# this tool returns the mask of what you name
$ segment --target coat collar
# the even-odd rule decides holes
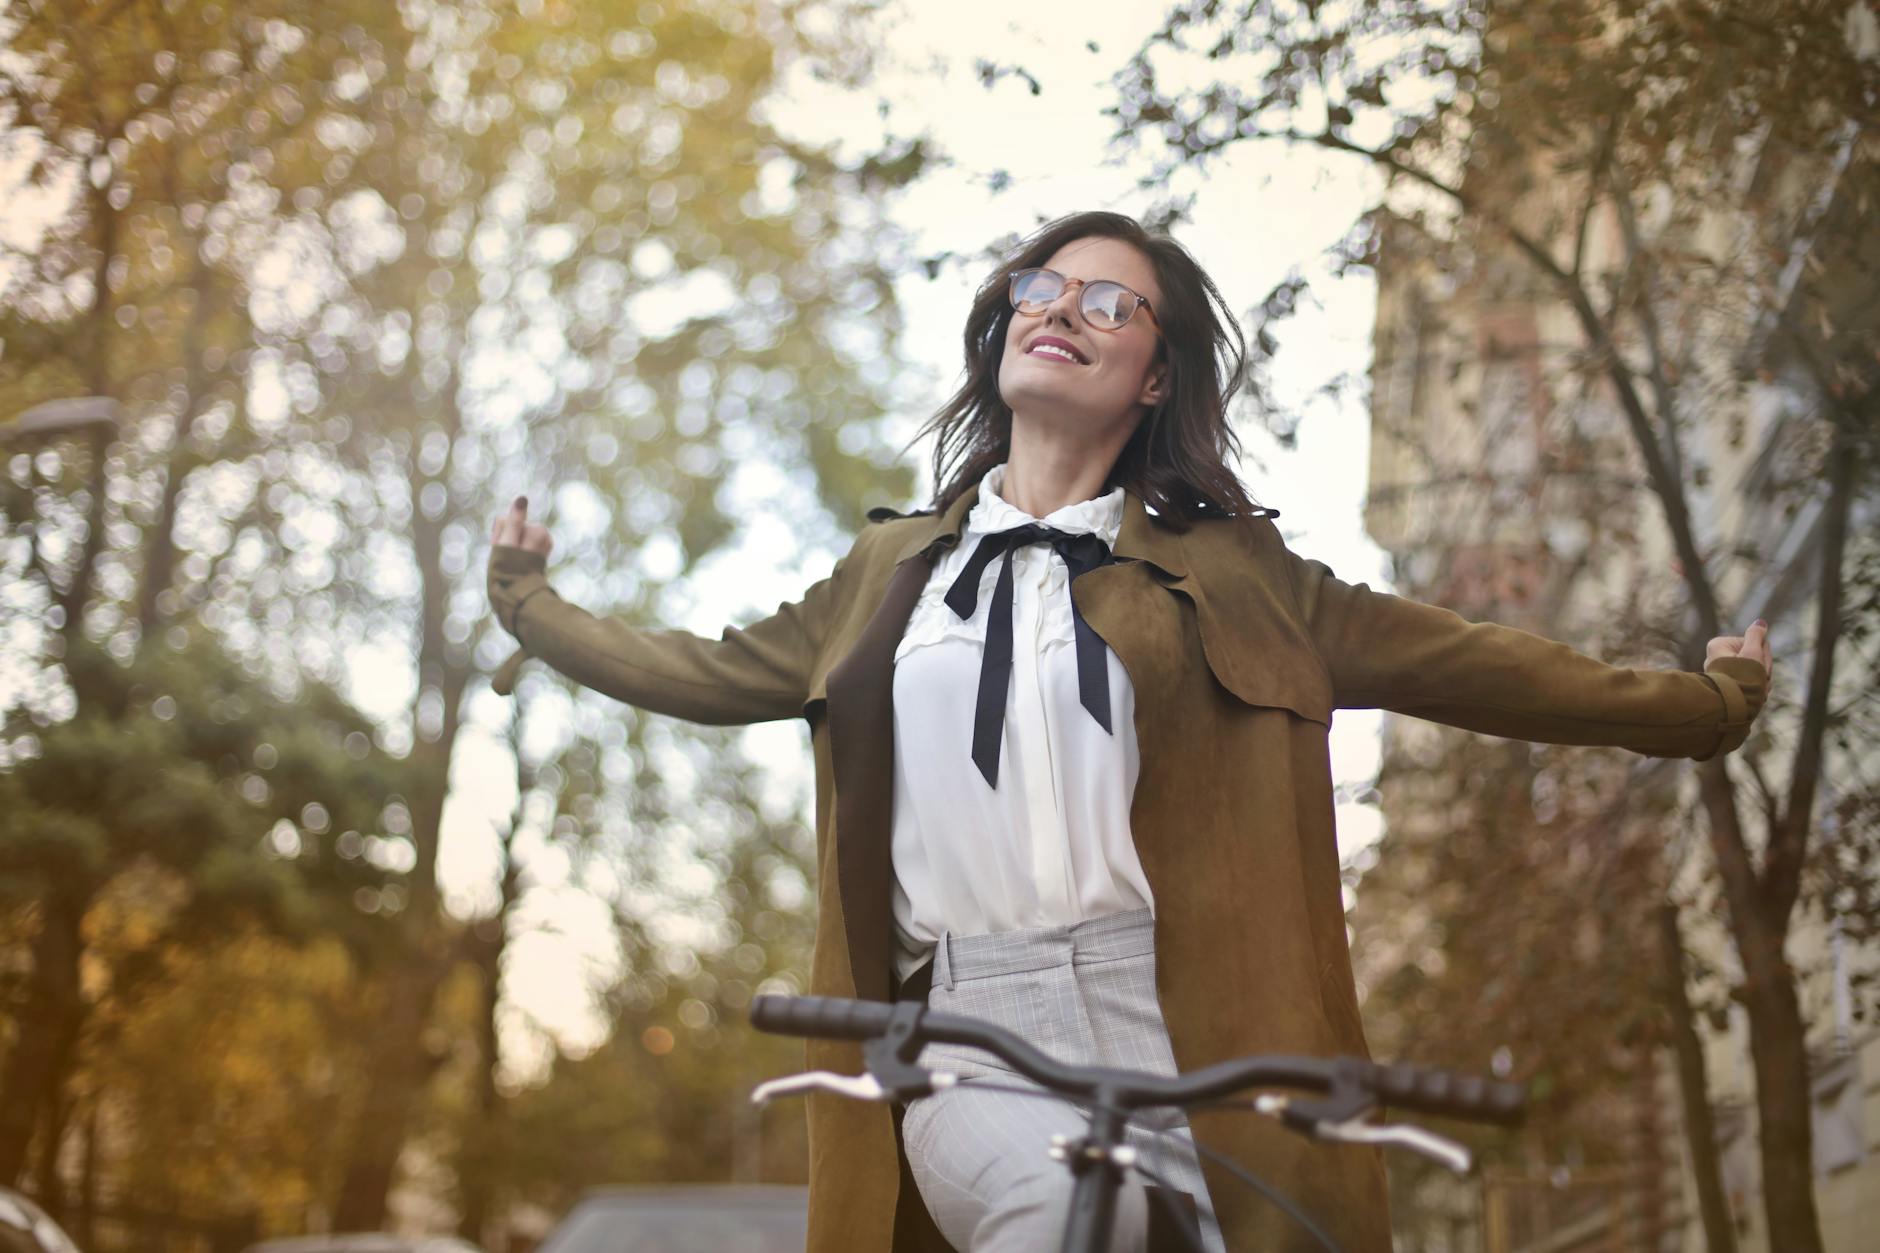
[[[1149,515],[1139,496],[1126,490],[1123,517],[1113,552],[1118,559],[1147,561],[1175,579],[1185,578],[1190,574],[1181,534]],[[964,491],[944,513],[923,516],[921,527],[913,528],[896,556],[897,565],[917,555],[928,554],[938,561],[938,550],[958,545],[967,514],[978,499],[979,485],[975,484]]]

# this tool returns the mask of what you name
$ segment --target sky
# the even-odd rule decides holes
[[[888,207],[892,221],[909,233],[915,255],[980,253],[993,240],[1059,214],[1093,207],[1143,213],[1153,198],[1137,186],[1142,159],[1119,163],[1109,143],[1113,124],[1100,112],[1114,97],[1108,79],[1151,30],[1161,6],[1101,0],[1013,5],[980,0],[909,3],[891,9],[882,24],[887,67],[865,100],[800,77],[774,117],[790,133],[859,153],[881,137],[875,97],[889,101],[888,126],[901,135],[927,133],[947,160]],[[1256,500],[1281,510],[1279,526],[1296,552],[1327,562],[1346,581],[1383,584],[1384,557],[1361,529],[1369,440],[1364,387],[1321,395],[1330,380],[1368,369],[1375,291],[1368,277],[1333,278],[1325,254],[1379,193],[1371,171],[1323,153],[1244,145],[1231,159],[1202,172],[1178,171],[1167,190],[1195,195],[1192,221],[1176,234],[1212,275],[1233,309],[1244,313],[1293,270],[1310,278],[1315,299],[1285,324],[1272,374],[1272,398],[1298,421],[1296,449],[1283,449],[1253,423],[1243,423],[1243,475]],[[529,867],[534,882],[505,971],[505,1048],[524,1073],[546,1058],[543,1029],[577,1052],[605,1035],[591,992],[615,974],[606,914],[570,882],[566,862],[550,852]],[[828,568],[797,563],[791,539],[760,534],[712,561],[690,589],[690,607],[675,625],[715,639],[726,623],[745,623],[798,595]],[[493,828],[514,803],[504,749],[474,738],[464,745],[440,870],[449,898],[465,909],[488,899],[496,862]],[[906,434],[958,384],[959,336],[979,272],[951,266],[932,279],[917,271],[900,279],[897,293],[906,324],[900,348],[913,373]],[[795,721],[750,727],[745,744],[774,772],[779,792],[809,803],[810,761],[807,728]],[[1332,726],[1333,778],[1353,796],[1364,793],[1379,767],[1379,715],[1341,711]],[[1341,853],[1347,858],[1382,832],[1375,806],[1349,802],[1338,807]],[[1016,77],[985,88],[972,68],[986,54],[1024,65],[1042,85],[1036,96]],[[923,464],[918,498],[929,490],[924,443],[908,454]],[[987,178],[996,169],[1011,173],[1010,187],[994,194]]]

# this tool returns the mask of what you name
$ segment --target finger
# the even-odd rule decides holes
[[[546,526],[538,523],[528,523],[523,526],[520,541],[521,546],[529,550],[546,554],[553,543]]]
[[[1772,655],[1768,640],[1768,625],[1766,620],[1758,618],[1748,629],[1745,634],[1744,654],[1754,657],[1768,670],[1772,664]]]
[[[509,509],[498,517],[492,532],[492,543],[515,547],[520,544],[527,506],[527,496],[518,496],[513,500]]]

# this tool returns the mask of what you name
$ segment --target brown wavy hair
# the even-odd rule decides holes
[[[1152,262],[1163,297],[1154,309],[1163,331],[1161,353],[1168,369],[1166,396],[1144,416],[1112,466],[1103,490],[1121,485],[1180,531],[1202,518],[1277,516],[1254,503],[1229,464],[1241,448],[1227,418],[1229,403],[1245,378],[1246,345],[1241,328],[1213,281],[1181,244],[1123,214],[1091,210],[1049,221],[1026,239],[979,288],[964,330],[966,378],[961,387],[920,430],[915,440],[934,433],[935,510],[941,512],[1010,454],[1012,412],[999,393],[999,372],[1009,325],[1015,314],[1008,297],[1009,276],[1018,270],[1042,265],[1063,246],[1085,237],[1107,237],[1130,245]]]

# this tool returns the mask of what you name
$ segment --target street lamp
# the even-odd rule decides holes
[[[42,402],[20,414],[10,425],[0,426],[0,448],[17,448],[24,451],[68,438],[85,438],[92,450],[89,485],[90,501],[83,549],[70,587],[62,594],[52,589],[56,609],[64,615],[64,624],[76,623],[78,612],[89,596],[95,559],[102,546],[105,520],[105,453],[122,426],[123,409],[113,397],[93,395]],[[24,528],[29,540],[29,560],[32,567],[41,569],[39,539],[29,506]],[[28,462],[28,491],[37,482],[38,471]]]
[[[11,424],[0,428],[0,445],[17,446],[36,446],[70,436],[89,435],[96,437],[115,433],[122,424],[122,408],[116,399],[106,396],[84,396],[44,402],[25,411]]]

